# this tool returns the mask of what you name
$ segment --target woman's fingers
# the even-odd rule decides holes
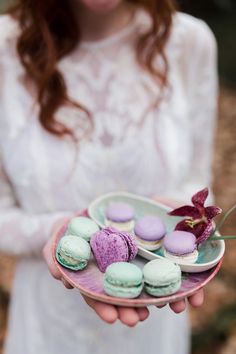
[[[59,280],[61,279],[61,275],[58,269],[54,263],[52,255],[52,239],[53,241],[52,237],[47,243],[44,248],[43,251],[43,256],[45,260],[50,272],[55,279]]]
[[[61,280],[64,285],[67,289],[73,289],[74,287],[68,282],[63,278],[61,278]]]
[[[84,298],[86,302],[97,314],[102,320],[110,324],[114,323],[118,318],[118,312],[115,306],[97,301],[88,297],[83,295]]]
[[[189,297],[188,296],[188,301],[192,307],[199,307],[203,304],[204,298],[204,293],[203,289],[201,289],[193,295]],[[183,300],[172,303],[169,304],[170,308],[176,313],[180,313],[184,311],[186,307],[186,303],[185,299]]]
[[[146,320],[149,316],[149,311],[147,307],[142,307],[144,308],[138,308],[136,309],[139,316],[139,320],[142,321]]]
[[[176,313],[178,314],[179,313],[183,312],[185,310],[186,306],[186,304],[185,299],[183,300],[177,301],[169,304],[170,308]]]
[[[119,318],[122,323],[130,327],[134,327],[139,321],[140,320],[139,315],[135,309],[134,308],[124,307],[118,307]]]
[[[61,280],[64,285],[67,289],[71,289],[73,288],[61,275],[61,274],[55,264],[53,259],[52,252],[53,241],[54,237],[52,236],[48,241],[43,249],[43,256],[45,260],[51,274],[55,279],[60,280]],[[60,227],[65,224],[65,223],[68,219],[67,218],[63,218],[56,222],[53,227],[53,235],[57,232]]]
[[[149,316],[149,312],[147,308],[136,308],[138,309],[126,307],[116,307],[112,305],[100,302],[87,297],[83,295],[84,298],[86,302],[97,314],[102,320],[110,324],[114,323],[119,318],[121,322],[126,325],[130,327],[136,326],[139,321],[144,321]]]
[[[157,305],[156,307],[160,309],[166,306],[166,304],[162,304],[164,305]]]
[[[191,306],[195,307],[199,307],[203,304],[204,300],[204,293],[203,289],[201,289],[193,295],[188,298],[188,300]]]
[[[122,307],[118,307],[119,318],[122,323],[130,327],[133,327],[138,324],[138,322],[143,321],[147,319],[149,315],[149,311],[146,307],[140,308]]]

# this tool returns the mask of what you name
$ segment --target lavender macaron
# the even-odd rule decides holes
[[[198,257],[198,254],[195,235],[189,232],[183,231],[174,231],[167,234],[164,238],[163,244],[164,252],[164,256],[169,259],[179,264],[192,264],[196,262]]]
[[[114,228],[110,227],[99,231],[95,233],[92,237],[90,241],[90,245],[92,249],[95,258],[98,266],[101,272],[105,272],[106,268],[111,264],[117,262],[128,262],[135,258],[137,254],[138,250],[134,237],[130,234],[125,232],[121,232]]]
[[[132,206],[127,203],[121,202],[113,202],[108,205],[108,206],[106,210],[105,217],[106,217],[105,222],[107,226],[111,226],[121,231],[132,231],[134,226],[134,210]]]
[[[163,222],[159,217],[150,215],[149,216],[145,216],[137,221],[134,228],[134,231],[138,245],[141,247],[151,251],[155,250],[161,247],[162,241],[163,238],[166,232],[166,230],[165,226]]]

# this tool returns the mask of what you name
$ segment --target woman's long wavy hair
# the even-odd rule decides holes
[[[57,68],[57,64],[59,60],[68,55],[78,46],[80,39],[80,34],[77,17],[76,17],[71,4],[69,0],[62,0],[59,5],[57,0],[20,0],[17,5],[12,11],[17,16],[21,29],[21,33],[17,42],[17,50],[21,61],[26,71],[27,77],[35,84],[37,95],[37,99],[40,108],[39,119],[43,127],[48,131],[58,136],[63,136],[68,135],[73,136],[73,132],[63,124],[58,121],[55,116],[58,109],[61,105],[69,104],[87,113],[90,129],[92,129],[92,117],[85,107],[79,102],[75,102],[68,97],[66,84],[62,74]],[[165,55],[164,50],[171,28],[172,20],[172,16],[175,10],[173,0],[130,0],[128,1],[142,7],[150,14],[152,21],[152,25],[149,31],[141,36],[138,41],[136,50],[137,60],[141,66],[151,73],[159,82],[160,86],[163,87],[167,84],[167,78],[168,64]],[[158,54],[164,63],[162,71],[157,71],[154,65],[154,59]]]

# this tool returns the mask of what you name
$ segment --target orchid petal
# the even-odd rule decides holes
[[[196,207],[187,205],[183,206],[173,210],[171,212],[167,213],[172,216],[181,216],[179,217],[186,216],[191,217],[195,219],[200,218],[201,216],[201,215]]]
[[[196,237],[197,238],[201,236],[204,231],[207,224],[204,222],[200,222],[202,223],[197,224],[193,227],[189,226],[186,219],[181,221],[176,225],[175,230],[185,231],[193,233]]]
[[[189,226],[186,222],[186,220],[183,220],[181,221],[176,225],[175,230],[181,231],[185,231],[189,232],[194,233],[193,230],[193,228]]]
[[[208,196],[209,191],[208,188],[206,188],[202,190],[193,195],[192,199],[191,199],[194,206],[197,207],[203,207],[206,200]]]
[[[208,219],[212,219],[216,216],[222,212],[222,209],[218,207],[214,206],[209,206],[205,208],[205,215],[207,218]]]
[[[198,245],[202,243],[208,239],[211,235],[213,230],[213,224],[211,220],[207,220],[209,221],[206,224],[205,222],[205,227],[203,232],[202,233],[197,239],[196,244]]]

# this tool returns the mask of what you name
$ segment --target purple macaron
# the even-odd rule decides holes
[[[166,232],[166,230],[165,226],[163,222],[159,217],[150,215],[147,215],[137,221],[134,228],[134,232],[137,238],[140,245],[141,246],[146,249],[150,250],[154,250],[160,247],[161,245],[160,241],[162,240]]]
[[[165,235],[163,243],[164,253],[166,257],[176,261],[185,261],[188,263],[195,263],[198,257],[198,254],[195,235],[189,232],[183,231],[174,231]]]
[[[192,252],[196,249],[196,238],[194,234],[188,232],[182,231],[174,231],[172,232],[167,234],[164,239],[163,245],[166,250],[171,253],[175,255],[181,255],[188,254]]]
[[[118,231],[114,228],[110,227],[99,231],[94,234],[90,240],[90,244],[95,258],[100,271],[105,272],[106,268],[111,264],[117,262],[128,262],[135,258],[136,254],[137,256],[138,249],[133,236],[127,233]]]
[[[105,214],[106,218],[105,222],[107,226],[112,226],[121,231],[126,231],[130,232],[133,230],[134,224],[134,210],[132,206],[127,203],[121,202],[113,202],[108,205],[108,206]]]
[[[109,220],[120,223],[129,221],[133,219],[134,217],[134,210],[131,205],[128,204],[123,202],[112,202],[114,203],[110,203],[106,211],[106,218]]]

